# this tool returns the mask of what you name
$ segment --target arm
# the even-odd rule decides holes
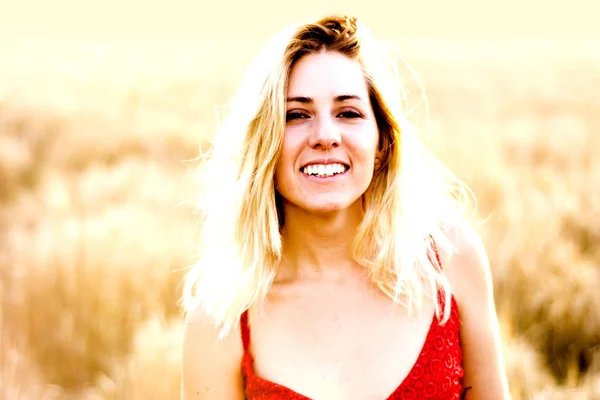
[[[491,270],[483,244],[479,236],[472,227],[461,227],[453,231],[450,236],[458,252],[451,258],[449,268],[445,270],[452,286],[459,308],[461,321],[460,336],[463,353],[463,364],[465,372],[463,383],[465,388],[472,387],[466,393],[466,400],[478,400],[483,399],[490,400],[510,398],[502,355],[499,325],[494,302]]]
[[[243,380],[241,372],[241,363],[243,352],[239,328],[233,329],[229,335],[222,340],[217,340],[218,330],[207,316],[199,309],[190,312],[185,320],[183,342],[182,377],[181,400],[210,400],[237,399],[241,400],[245,399]]]

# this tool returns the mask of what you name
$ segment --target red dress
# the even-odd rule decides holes
[[[386,400],[431,399],[437,399],[441,400],[460,399],[464,395],[462,385],[462,379],[464,372],[462,365],[462,352],[459,337],[460,322],[457,303],[452,296],[450,319],[442,326],[438,318],[434,317],[422,349],[415,363],[407,376]],[[250,344],[250,329],[247,312],[241,315],[241,333],[244,351],[242,363],[242,372],[245,382],[245,395],[248,400],[309,400],[311,399],[281,385],[261,378],[255,374],[253,366],[253,358],[249,350]],[[438,295],[439,304],[443,307],[445,298]]]

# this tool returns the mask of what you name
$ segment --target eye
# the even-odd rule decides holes
[[[347,119],[363,118],[363,115],[353,110],[345,110],[338,114],[338,116],[342,118]]]
[[[299,119],[303,119],[308,118],[310,117],[305,113],[297,111],[291,111],[293,112],[288,112],[286,115],[286,120],[287,122]]]

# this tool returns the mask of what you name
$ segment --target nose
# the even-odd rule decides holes
[[[341,144],[341,133],[335,123],[330,116],[323,116],[316,118],[315,124],[313,124],[313,129],[309,138],[309,146],[313,148],[331,149],[337,147]]]

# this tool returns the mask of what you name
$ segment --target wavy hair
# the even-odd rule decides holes
[[[354,239],[353,258],[367,270],[374,284],[394,301],[407,307],[410,313],[420,311],[424,298],[436,299],[439,292],[445,300],[441,308],[435,300],[437,316],[447,321],[450,310],[450,286],[442,271],[437,252],[450,255],[454,250],[448,237],[448,229],[462,220],[470,191],[425,149],[417,138],[413,127],[406,118],[406,100],[397,67],[397,61],[388,47],[376,38],[355,17],[331,16],[310,23],[291,27],[279,34],[250,66],[224,123],[214,136],[211,154],[202,164],[201,176],[204,186],[199,207],[201,214],[201,252],[198,260],[185,276],[182,299],[184,310],[200,306],[211,317],[223,336],[238,322],[241,314],[251,306],[264,300],[273,282],[282,254],[282,209],[274,183],[274,176],[285,128],[286,94],[290,72],[296,62],[305,55],[322,51],[339,52],[358,62],[362,69],[377,122],[382,160],[363,199],[365,215]]]

